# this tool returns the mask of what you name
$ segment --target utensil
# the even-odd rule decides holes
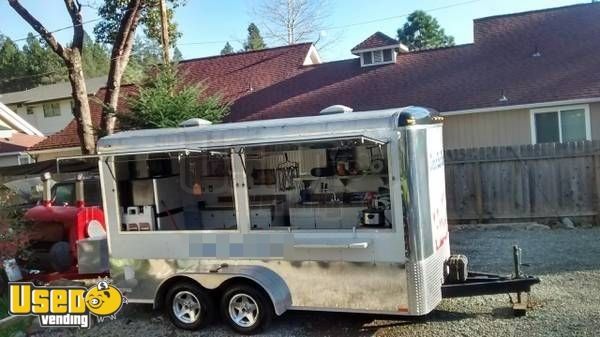
[[[284,152],[285,161],[279,164],[276,169],[277,181],[278,187],[280,191],[286,191],[295,189],[294,178],[297,178],[299,175],[299,162],[290,161],[288,158],[288,154]]]

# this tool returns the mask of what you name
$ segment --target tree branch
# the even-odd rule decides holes
[[[83,26],[83,21],[81,13],[81,5],[79,1],[69,0],[64,0],[66,7],[71,19],[73,26],[73,44],[72,48],[78,48],[81,52],[83,48],[84,31]]]
[[[129,59],[133,46],[135,36],[135,32],[141,16],[141,12],[144,8],[142,0],[130,0],[123,16],[120,21],[119,31],[117,32],[111,54],[110,66],[104,100],[104,104],[101,122],[101,129],[108,134],[112,134],[114,130],[116,118],[116,111],[119,99],[121,80],[122,76]]]
[[[34,17],[20,4],[18,0],[8,0],[9,4],[25,21],[29,23],[32,27],[46,42],[52,49],[56,53],[65,60],[68,58],[62,45],[55,39],[54,35],[50,32]]]

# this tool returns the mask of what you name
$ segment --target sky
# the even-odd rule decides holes
[[[323,30],[315,34],[314,39],[321,35],[321,40],[329,42],[319,52],[323,61],[331,61],[353,57],[349,50],[377,30],[396,38],[396,30],[403,25],[408,14],[417,9],[425,10],[437,19],[448,35],[453,35],[457,44],[471,43],[473,39],[473,19],[491,16],[568,5],[592,1],[554,0],[428,0],[409,1],[402,0],[324,0],[329,14]],[[264,0],[187,0],[187,5],[176,10],[175,19],[183,35],[177,43],[185,59],[217,55],[228,40],[236,51],[241,49],[248,24],[253,21],[261,28],[263,19],[255,14],[257,6]],[[61,0],[21,0],[22,4],[51,31],[71,25],[70,20]],[[0,1],[0,32],[14,40],[25,38],[33,29],[13,11],[6,1]],[[88,4],[83,11],[84,21],[88,21],[97,20],[96,9],[101,2],[97,0],[82,0],[83,4]],[[72,32],[71,28],[55,33],[60,42],[69,42]],[[85,25],[87,31],[91,34],[96,21]],[[267,46],[277,46],[277,42],[267,40]],[[263,27],[263,35],[268,34]]]

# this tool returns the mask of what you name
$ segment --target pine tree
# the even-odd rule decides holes
[[[109,62],[109,56],[108,52],[103,45],[94,41],[85,31],[84,34],[83,66],[84,72],[87,78],[91,78],[100,76],[108,74]]]
[[[5,92],[16,91],[25,89],[22,79],[26,74],[24,58],[22,53],[14,42],[9,38],[5,36],[4,41],[0,47],[0,92]]]
[[[130,128],[157,128],[176,127],[182,122],[191,118],[202,118],[214,122],[220,122],[229,111],[229,107],[218,94],[206,94],[206,87],[200,84],[196,85],[187,85],[174,65],[161,65],[149,72],[147,76],[139,88],[139,93],[129,101],[130,113],[120,116],[121,125]]]
[[[224,55],[232,54],[234,53],[234,49],[233,48],[228,41],[225,45],[219,54]]]
[[[411,49],[416,50],[428,49],[454,45],[454,37],[446,35],[444,29],[441,28],[437,20],[430,15],[423,11],[418,10],[410,14],[404,26],[397,31],[399,41]]]
[[[45,42],[36,37],[31,33],[29,33],[22,51],[24,62],[24,66],[27,77],[22,80],[21,84],[28,88],[31,88],[39,85],[55,83],[66,80],[67,76],[67,71],[60,59],[53,51],[49,49]]]
[[[173,53],[173,60],[174,62],[178,62],[182,60],[183,60],[183,55],[180,50],[176,47],[175,46]]]
[[[247,40],[244,44],[244,51],[258,50],[266,48],[266,45],[261,35],[260,36],[260,31],[257,26],[252,22],[248,27],[248,35]]]

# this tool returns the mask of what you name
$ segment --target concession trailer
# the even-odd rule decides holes
[[[315,310],[390,314],[416,316],[429,313],[446,297],[501,293],[519,293],[518,301],[539,279],[520,275],[519,249],[515,250],[515,275],[510,277],[468,272],[466,257],[451,256],[446,211],[444,164],[441,117],[432,109],[416,107],[357,112],[333,107],[317,116],[219,124],[197,119],[184,122],[180,128],[126,131],[99,139],[97,154],[111,277],[131,302],[145,303],[164,308],[177,327],[194,330],[210,321],[214,313],[220,313],[233,329],[242,333],[253,333],[265,327],[273,316],[282,314],[287,310]],[[96,245],[90,245],[84,254],[93,254]]]

